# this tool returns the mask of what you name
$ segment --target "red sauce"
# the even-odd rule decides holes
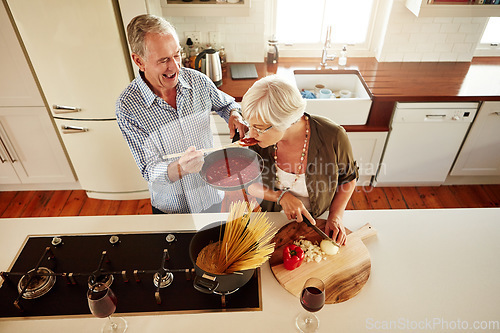
[[[251,146],[257,144],[259,141],[254,138],[244,138],[239,140],[241,146]]]
[[[242,157],[230,157],[226,158],[221,158],[207,168],[206,178],[209,183],[216,186],[229,187],[241,185],[241,183],[245,184],[255,179],[260,173],[260,167],[256,160],[252,160]]]

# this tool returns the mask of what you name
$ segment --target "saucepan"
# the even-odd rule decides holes
[[[256,269],[250,269],[227,274],[214,274],[206,271],[199,267],[196,263],[198,255],[203,248],[209,244],[219,241],[223,237],[225,228],[225,222],[216,222],[208,225],[198,231],[193,237],[190,243],[189,250],[190,258],[195,268],[196,275],[193,284],[194,288],[199,291],[207,294],[218,293],[229,293],[238,289],[244,285],[250,280]]]
[[[204,164],[200,172],[201,177],[206,183],[215,188],[225,191],[233,191],[243,189],[260,178],[264,165],[262,157],[254,151],[248,148],[234,147],[211,152],[205,158]]]

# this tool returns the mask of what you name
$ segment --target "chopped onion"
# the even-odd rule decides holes
[[[339,247],[331,241],[327,240],[328,239],[323,239],[320,244],[320,249],[328,255],[334,255],[338,253],[339,249]]]

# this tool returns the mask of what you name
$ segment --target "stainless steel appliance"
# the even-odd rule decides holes
[[[468,130],[477,112],[478,103],[472,102],[462,103],[397,103],[385,149],[375,182],[375,186],[386,186],[439,185],[443,183],[448,175]]]
[[[189,243],[196,232],[176,232],[171,233],[117,234],[83,235],[31,236],[27,238],[9,271],[0,273],[0,317],[30,317],[90,314],[86,298],[86,293],[89,283],[95,280],[111,284],[118,300],[116,313],[126,313],[181,312],[188,313],[218,311],[262,311],[260,276],[260,269],[255,271],[248,283],[237,289],[222,293],[207,294],[197,291],[193,286],[195,271],[189,255]]]
[[[195,69],[204,72],[215,84],[218,87],[222,85],[222,72],[221,63],[220,59],[219,52],[214,50],[210,48],[211,49],[206,49],[199,53],[195,60]],[[200,65],[201,59],[205,59],[205,65],[203,70],[202,67],[204,67]]]

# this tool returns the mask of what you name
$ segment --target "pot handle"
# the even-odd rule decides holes
[[[215,280],[211,280],[207,278],[196,275],[193,282],[193,287],[197,290],[204,293],[208,294],[212,294],[219,285],[219,282]]]

